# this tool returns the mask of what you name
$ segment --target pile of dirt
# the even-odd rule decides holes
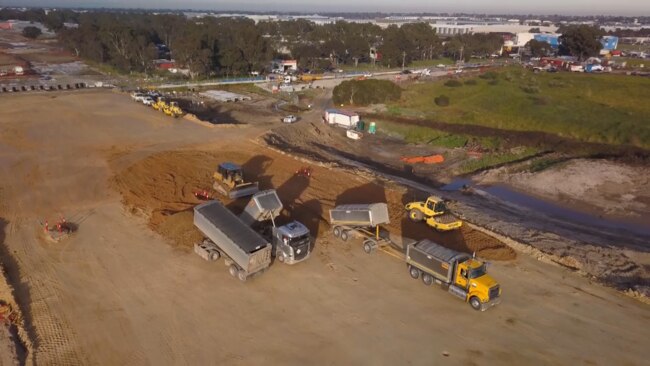
[[[354,173],[312,165],[313,174],[310,179],[295,173],[305,164],[293,158],[276,153],[264,148],[247,145],[238,151],[173,151],[156,154],[138,162],[116,175],[112,180],[113,186],[122,194],[124,205],[142,211],[149,215],[150,226],[176,246],[189,248],[195,242],[201,240],[201,235],[192,225],[192,207],[200,202],[192,193],[196,190],[206,189],[211,192],[211,175],[218,162],[231,161],[242,165],[246,176],[260,183],[260,189],[275,188],[285,207],[280,221],[294,219],[304,223],[315,237],[321,238],[329,233],[328,210],[339,204],[358,203],[388,202],[392,222],[387,227],[393,235],[401,235],[417,240],[428,238],[454,249],[473,253],[490,260],[510,260],[516,257],[515,252],[503,243],[483,233],[468,227],[445,233],[436,232],[423,223],[410,222],[405,215],[404,204],[413,198],[414,193],[398,186],[377,180],[373,181]],[[247,200],[230,201],[218,196],[235,213],[240,213]]]

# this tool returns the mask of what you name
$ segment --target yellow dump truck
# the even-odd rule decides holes
[[[486,264],[465,253],[457,252],[425,239],[421,241],[407,246],[406,253],[406,261],[410,275],[414,279],[421,279],[424,284],[429,286],[435,283],[446,289],[449,293],[462,299],[474,309],[483,311],[501,302],[501,287],[487,272]]]
[[[417,222],[424,220],[428,225],[439,231],[446,231],[458,229],[462,226],[462,221],[449,212],[443,200],[431,195],[426,201],[421,201],[408,203],[405,207],[411,220]]]

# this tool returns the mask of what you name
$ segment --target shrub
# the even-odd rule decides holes
[[[495,79],[488,81],[488,85],[492,85],[493,86],[498,84],[499,80],[498,79]]]
[[[32,26],[28,26],[24,28],[22,33],[23,35],[24,36],[28,38],[35,39],[42,34],[41,29],[37,27]]]
[[[515,78],[514,77],[511,72],[506,72],[504,76],[504,79],[507,81],[511,81]]]
[[[480,78],[488,80],[494,80],[498,79],[498,73],[497,73],[493,71],[488,71],[479,76]]]
[[[439,106],[444,107],[449,105],[450,101],[449,97],[445,95],[440,95],[434,99],[435,104]]]
[[[557,80],[553,79],[555,80],[551,80],[548,82],[548,86],[554,88],[559,88],[566,87],[567,85],[566,83],[560,80]]]
[[[402,89],[393,82],[386,80],[369,79],[367,80],[352,80],[344,81],[333,89],[333,101],[335,105],[346,104],[365,105],[383,103],[399,100],[401,96]]]
[[[530,97],[535,105],[543,106],[549,104],[549,99],[542,96],[537,96],[535,97]]]
[[[445,82],[444,85],[448,87],[460,87],[463,85],[460,81],[455,79],[452,79]]]
[[[530,84],[528,85],[524,85],[520,86],[521,90],[522,90],[526,93],[531,94],[536,94],[540,92],[540,91],[539,87],[535,85]]]
[[[464,82],[465,85],[477,85],[477,80],[473,79],[469,79]]]

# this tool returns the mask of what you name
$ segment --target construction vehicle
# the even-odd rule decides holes
[[[154,100],[156,101],[151,105],[153,109],[157,110],[158,111],[162,111],[166,104],[166,103],[162,97],[158,97]]]
[[[311,250],[311,238],[309,229],[301,223],[296,220],[284,225],[276,226],[276,220],[282,211],[283,205],[274,189],[259,192],[253,195],[240,217],[243,222],[254,228],[258,228],[261,235],[271,242],[273,248],[272,252],[277,260],[286,264],[294,264],[300,262],[309,258]]]
[[[329,211],[330,221],[334,236],[346,242],[351,235],[362,238],[364,251],[369,254],[379,248],[390,244],[390,240],[388,236],[388,232],[380,229],[380,225],[390,223],[387,205],[386,203],[373,203],[371,204],[352,204],[340,205]]]
[[[162,109],[163,113],[169,116],[175,117],[175,118],[179,117],[183,115],[183,110],[179,107],[177,102],[171,102],[163,105]]]
[[[272,245],[234,214],[219,201],[214,200],[200,204],[194,208],[194,224],[207,238],[201,243],[195,244],[194,252],[209,260],[217,260],[222,257],[229,268],[229,272],[232,276],[244,281],[251,276],[263,273],[271,265]]]
[[[416,243],[408,245],[406,251],[406,261],[409,273],[413,279],[421,278],[423,283],[428,286],[435,283],[441,286],[453,295],[457,296],[470,304],[473,309],[483,311],[501,302],[501,291],[500,286],[487,272],[487,264],[474,258],[468,254],[455,251],[444,247],[426,239]]]
[[[213,175],[214,181],[213,188],[218,192],[232,199],[253,195],[259,191],[259,187],[257,182],[245,182],[242,169],[239,165],[229,162],[224,162],[219,165]]]
[[[408,212],[408,215],[411,220],[417,222],[424,220],[428,225],[439,231],[448,231],[458,229],[462,226],[462,221],[449,212],[443,200],[431,195],[426,201],[413,202],[406,204],[405,208]]]

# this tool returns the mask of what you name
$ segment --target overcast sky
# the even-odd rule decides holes
[[[598,15],[602,14],[650,16],[650,0],[352,0],[286,0],[274,1],[254,0],[226,1],[203,0],[42,0],[0,0],[0,5],[19,6],[52,7],[58,6],[81,7],[159,8],[183,8],[225,10],[266,11],[298,11],[302,12],[321,11],[345,11],[420,12],[445,12],[535,14],[588,15]]]

